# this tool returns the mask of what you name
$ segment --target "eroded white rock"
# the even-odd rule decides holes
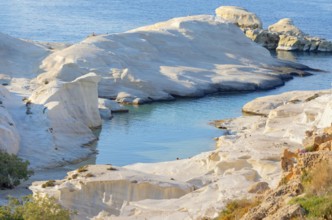
[[[234,6],[221,6],[215,10],[217,16],[218,16],[226,20],[236,24],[240,27],[243,28],[250,28],[254,29],[258,28],[261,29],[262,27],[262,23],[259,17],[255,14],[246,10],[246,9],[240,7]]]
[[[0,73],[6,75],[11,78],[17,77],[32,78],[37,76],[41,60],[47,56],[49,52],[45,47],[41,46],[36,43],[30,42],[15,38],[5,34],[0,33]]]
[[[98,109],[98,104],[97,85],[100,78],[94,74],[90,73],[71,82],[67,82],[53,81],[40,87],[34,91],[24,106],[13,107],[12,110],[17,112],[15,115],[15,120],[20,134],[22,138],[19,156],[30,161],[33,168],[41,168],[58,166],[74,160],[78,160],[91,154],[91,149],[82,147],[83,145],[91,142],[97,139],[91,129],[101,125],[101,120]],[[38,140],[38,145],[36,146],[36,140]]]
[[[56,186],[48,188],[41,188],[41,183],[35,183],[31,189],[35,192],[41,192],[56,196],[65,207],[75,208],[81,213],[80,220],[94,215],[94,219],[161,219],[186,219],[215,218],[224,207],[228,201],[233,199],[254,196],[248,192],[248,188],[260,182],[264,182],[264,188],[277,186],[281,176],[280,158],[285,147],[294,151],[302,147],[302,140],[306,131],[317,125],[323,120],[326,111],[331,112],[330,99],[330,91],[311,91],[301,92],[297,91],[258,99],[247,105],[250,110],[264,115],[245,116],[220,122],[223,127],[227,129],[229,134],[218,138],[216,150],[203,153],[188,159],[148,164],[139,163],[127,166],[116,171],[110,171],[105,170],[107,166],[92,166],[73,181],[73,176],[77,171],[72,171],[66,179],[57,181]],[[143,177],[157,186],[174,183],[173,187],[194,187],[171,199],[165,199],[164,197],[152,198],[156,188],[150,185],[151,191],[147,188],[141,191],[150,197],[130,197],[128,193],[134,190],[130,184],[140,184]],[[121,184],[112,183],[121,175]],[[87,177],[88,172],[96,177]],[[255,191],[261,187],[255,187]],[[113,186],[108,188],[107,184]]]
[[[0,85],[0,151],[4,151],[8,153],[15,154],[19,151],[20,137],[16,128],[16,127],[15,123],[7,109],[6,106],[10,100],[11,95],[10,94],[4,87]]]
[[[248,40],[237,27],[216,17],[207,15],[199,15],[172,19],[168,21],[136,29],[123,33],[107,35],[92,36],[79,43],[65,49],[56,52],[44,59],[42,64],[43,74],[39,75],[36,81],[41,84],[57,79],[64,81],[70,81],[88,72],[93,72],[102,77],[99,87],[99,96],[116,100],[117,102],[138,104],[153,101],[174,99],[174,96],[199,96],[220,90],[251,90],[273,88],[284,84],[277,69],[273,71],[264,67],[273,66],[279,67],[293,65],[272,58],[267,50]]]
[[[54,187],[42,187],[43,182],[36,182],[30,187],[35,193],[50,194],[60,201],[61,204],[74,210],[78,210],[78,215],[73,218],[78,219],[87,219],[99,215],[100,212],[108,213],[114,216],[119,216],[123,208],[132,202],[148,200],[153,200],[157,202],[160,200],[170,200],[178,198],[194,190],[194,187],[190,184],[170,179],[170,178],[158,176],[122,168],[116,168],[109,165],[91,165],[84,168],[85,170],[80,169],[68,173],[67,179],[56,182]]]
[[[279,34],[297,36],[305,34],[299,29],[299,28],[294,25],[293,21],[289,18],[285,18],[278,21],[278,22],[269,26],[268,29],[270,32],[274,32]]]

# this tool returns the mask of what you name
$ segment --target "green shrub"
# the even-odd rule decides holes
[[[66,209],[65,209],[59,204],[56,201],[53,197],[43,197],[39,195],[34,196],[36,197],[28,196],[24,197],[20,200],[15,198],[10,198],[9,203],[7,206],[0,207],[0,219],[3,220],[63,220],[69,220],[71,215],[76,214]]]
[[[24,161],[16,156],[16,155],[6,153],[6,152],[0,150],[0,189],[4,189],[8,188],[11,189],[20,184],[21,180],[26,180],[34,173],[30,170],[28,170],[29,163],[28,161]]]
[[[293,204],[300,204],[306,211],[306,217],[314,219],[332,219],[332,194],[324,196],[317,196],[312,194],[301,197],[297,197],[291,200],[290,203]]]
[[[332,220],[332,166],[332,161],[322,161],[313,169],[308,171],[304,171],[302,175],[301,180],[304,186],[306,192],[305,196],[293,198],[290,202],[290,204],[298,204],[306,210],[306,218],[311,219],[325,219]]]

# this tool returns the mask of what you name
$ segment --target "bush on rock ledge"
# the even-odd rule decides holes
[[[21,180],[27,180],[33,173],[33,171],[29,170],[28,171],[29,161],[24,161],[13,154],[9,154],[6,152],[0,150],[0,189],[4,189],[8,188],[11,189],[20,184]]]

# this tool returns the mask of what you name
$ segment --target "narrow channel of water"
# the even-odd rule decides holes
[[[101,164],[110,163],[116,165],[125,165],[138,162],[154,162],[172,160],[190,157],[204,151],[213,150],[215,143],[213,138],[222,135],[222,131],[208,125],[209,122],[217,119],[230,118],[236,117],[241,115],[241,109],[244,104],[258,97],[280,93],[293,90],[311,90],[330,89],[332,81],[332,54],[318,54],[298,53],[296,54],[285,52],[277,56],[302,63],[314,68],[326,70],[326,72],[320,72],[308,77],[297,77],[285,84],[287,85],[268,91],[260,91],[248,93],[234,93],[216,94],[197,99],[181,99],[176,101],[148,104],[138,107],[129,107],[131,113],[127,114],[115,114],[112,120],[104,122],[97,148],[99,153],[96,157],[96,163]]]

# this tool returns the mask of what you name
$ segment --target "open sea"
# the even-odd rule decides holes
[[[214,9],[222,5],[234,5],[244,7],[258,15],[262,20],[265,28],[283,18],[292,18],[295,24],[308,34],[332,40],[332,0],[314,0],[310,1],[296,0],[258,0],[254,1],[244,0],[208,0],[82,0],[12,0],[8,1],[0,0],[0,31],[15,37],[40,41],[63,42],[79,42],[91,33],[103,34],[121,32],[176,17],[199,14],[214,14]],[[216,94],[197,99],[183,99],[175,101],[149,104],[138,107],[130,107],[130,114],[115,114],[112,120],[104,121],[97,146],[98,154],[89,159],[89,163],[110,163],[116,165],[125,165],[138,162],[155,162],[190,157],[204,151],[212,150],[214,146],[213,138],[222,135],[222,131],[216,129],[208,124],[212,120],[241,116],[241,108],[246,102],[261,96],[270,95],[293,90],[307,90],[330,89],[332,81],[332,53],[284,53],[276,55],[281,58],[296,61],[314,68],[318,68],[326,71],[303,78],[297,78],[286,83],[286,85],[273,90],[248,93],[238,93]]]

